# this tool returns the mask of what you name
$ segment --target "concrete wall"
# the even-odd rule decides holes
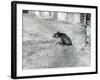
[[[40,12],[39,11],[35,11],[35,15],[38,16],[40,16]]]
[[[67,13],[59,12],[58,13],[58,20],[67,21]]]
[[[75,24],[80,23],[80,13],[68,13],[67,16],[68,14],[68,18],[67,18],[69,23],[71,23]]]
[[[74,23],[78,24],[76,23],[80,23],[80,13],[74,13],[74,20],[75,18]]]
[[[62,12],[58,12],[58,20],[61,20],[66,22],[75,24],[80,23],[80,13],[76,13],[64,12],[66,13]]]
[[[52,12],[48,11],[31,11],[33,10],[27,12],[30,14],[31,14],[35,15],[39,17],[46,18],[50,18],[62,21],[74,24],[80,23],[80,13],[64,12],[54,12],[50,11]]]

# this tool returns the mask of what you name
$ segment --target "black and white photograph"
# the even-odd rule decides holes
[[[22,51],[23,69],[35,69],[46,68],[50,68],[69,67],[73,67],[90,66],[91,56],[91,37],[90,39],[91,33],[91,14],[89,13],[84,13],[68,12],[64,12],[46,11],[39,11],[27,10],[23,10],[22,19],[23,19],[22,34],[23,39],[22,44]]]
[[[38,77],[42,76],[46,77],[46,75],[49,76],[67,74],[65,75],[83,74],[96,73],[97,71],[96,64],[97,66],[96,57],[97,59],[96,44],[96,30],[97,24],[96,26],[97,21],[96,17],[97,17],[96,11],[97,7],[95,6],[68,5],[52,4],[40,3],[24,2],[13,2],[12,5],[16,8],[12,8],[12,12],[15,17],[11,18],[16,21],[12,21],[13,23],[12,28],[14,25],[17,29],[12,29],[16,31],[15,32],[13,31],[13,35],[15,35],[13,40],[16,44],[16,49],[14,49],[12,55],[13,63],[12,68],[13,66],[12,72],[12,76],[13,78],[22,77]]]

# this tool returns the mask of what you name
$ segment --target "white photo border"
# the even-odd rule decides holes
[[[17,30],[14,33],[16,37],[16,40],[14,39],[12,40],[15,41],[16,45],[15,44],[16,51],[14,48],[15,52],[14,54],[14,51],[12,51],[12,58],[13,56],[12,61],[13,59],[12,64],[12,66],[13,68],[11,72],[12,72],[12,78],[18,78],[37,77],[35,76],[39,77],[43,77],[42,76],[46,77],[46,75],[49,76],[54,76],[59,75],[57,76],[63,75],[67,75],[80,74],[93,73],[97,73],[97,42],[96,37],[97,39],[97,32],[96,34],[97,30],[97,6],[89,6],[73,5],[58,4],[54,4],[54,5],[50,3],[51,4],[47,3],[41,3],[27,2],[13,1],[12,3],[12,7],[15,7],[12,10],[13,17],[12,24],[12,27],[16,26],[16,29],[13,30]],[[22,70],[22,10],[39,10],[52,11],[73,12],[90,13],[91,13],[91,44],[92,42],[91,47],[91,61],[92,63],[90,67],[80,67],[64,68],[58,68],[44,69]],[[15,37],[11,36],[14,38],[15,38]],[[14,21],[13,20],[15,20],[15,23]],[[13,18],[15,18],[16,19],[14,19]],[[15,54],[15,56],[13,55]]]

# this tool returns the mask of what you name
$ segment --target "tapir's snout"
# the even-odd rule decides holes
[[[58,38],[58,36],[59,35],[55,34],[54,33],[53,38]]]

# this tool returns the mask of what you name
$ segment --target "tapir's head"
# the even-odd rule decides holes
[[[58,38],[60,34],[59,30],[58,32],[53,35],[53,38]]]

